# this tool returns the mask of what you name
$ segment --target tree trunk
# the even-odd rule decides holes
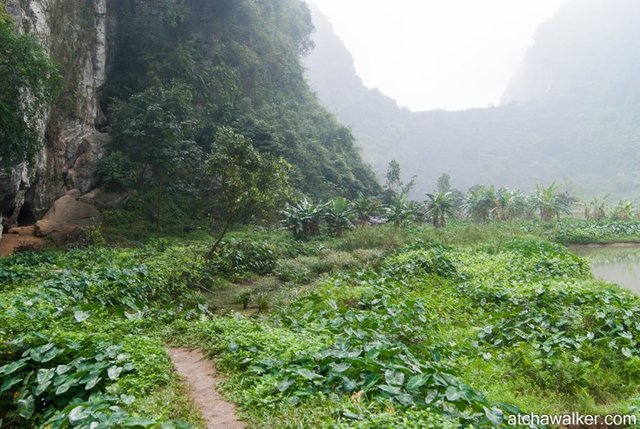
[[[209,261],[212,259],[218,247],[222,241],[228,230],[232,222],[232,216],[230,216],[226,221],[223,229],[217,240],[213,245],[209,251],[206,256],[206,260]]]

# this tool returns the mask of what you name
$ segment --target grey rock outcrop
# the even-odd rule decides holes
[[[108,26],[107,0],[72,1],[66,0],[5,0],[5,10],[15,19],[16,31],[21,33],[32,32],[49,52],[53,60],[60,65],[65,81],[64,91],[59,100],[51,109],[46,121],[40,125],[44,148],[33,165],[22,164],[11,169],[0,172],[0,213],[6,227],[15,226],[20,210],[29,210],[29,218],[41,218],[56,200],[72,189],[78,189],[82,194],[90,191],[97,186],[96,165],[102,154],[102,144],[107,137],[95,128],[105,119],[101,111],[99,93],[106,80],[107,66]]]

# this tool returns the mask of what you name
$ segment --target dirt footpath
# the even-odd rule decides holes
[[[196,404],[207,424],[207,429],[244,429],[245,425],[237,417],[235,405],[224,400],[215,388],[223,379],[219,377],[211,361],[207,360],[202,352],[198,350],[190,350],[178,348],[169,348],[169,354],[178,373],[186,382],[191,399]]]

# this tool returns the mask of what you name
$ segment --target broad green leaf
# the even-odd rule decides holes
[[[0,374],[7,376],[12,374],[19,369],[20,369],[26,366],[26,359],[21,359],[17,361],[15,361],[0,368]]]
[[[38,383],[44,383],[49,381],[52,380],[55,375],[55,369],[51,368],[52,369],[42,369],[38,370],[36,379]]]
[[[403,393],[405,394],[400,394],[395,397],[396,400],[400,402],[403,406],[408,406],[414,404],[414,402],[413,397],[409,394]]]
[[[113,366],[108,369],[107,373],[109,378],[114,381],[118,379],[123,370],[123,368],[121,367]]]
[[[87,419],[91,414],[89,410],[84,410],[86,409],[82,406],[78,406],[71,410],[71,411],[68,416],[68,419],[71,424],[71,425],[75,425],[83,420]]]
[[[322,376],[305,368],[300,368],[295,371],[298,375],[299,375],[308,380],[318,379],[319,378],[323,378]]]
[[[68,372],[71,368],[71,366],[67,365],[59,365],[56,369],[56,374],[58,375],[62,375]]]
[[[62,350],[55,348],[53,348],[42,355],[41,360],[42,363],[45,363],[49,362],[58,356],[62,353]]]
[[[70,379],[72,380],[68,380],[59,386],[58,386],[55,392],[56,395],[61,395],[65,393],[75,384],[75,379]]]
[[[23,377],[18,375],[10,378],[5,379],[1,387],[0,388],[0,393],[2,393],[8,391],[13,387],[18,384],[23,380]]]
[[[46,381],[42,383],[39,383],[37,387],[35,392],[35,396],[39,396],[43,393],[51,386],[52,382],[50,381]]]
[[[490,409],[486,407],[483,407],[483,408],[485,415],[489,421],[493,424],[499,427],[502,423],[503,417],[503,413],[500,409],[496,408],[492,408]]]
[[[279,382],[277,387],[280,392],[284,392],[285,391],[294,384],[295,384],[295,381],[288,378],[285,379]]]
[[[351,364],[347,363],[342,363],[334,365],[331,366],[333,372],[340,373],[344,372],[350,368],[351,368]]]
[[[356,381],[353,380],[347,377],[343,377],[343,389],[348,392],[352,392],[356,389],[357,385]]]
[[[129,405],[133,404],[135,400],[135,396],[131,395],[124,395],[124,394],[120,396],[120,399],[124,405]]]
[[[461,389],[456,386],[451,386],[446,390],[445,395],[448,401],[452,402],[456,402],[465,397],[466,393],[465,391]]]
[[[33,396],[29,396],[25,398],[18,400],[17,405],[17,410],[20,416],[28,420],[33,416],[35,409],[35,402]]]
[[[384,392],[389,393],[393,395],[397,395],[401,394],[401,392],[400,388],[396,386],[385,385],[381,385],[377,387]]]
[[[370,374],[366,376],[364,386],[363,384],[362,390],[367,391],[376,385],[380,379],[380,377],[376,375],[372,374]]]
[[[398,386],[402,386],[404,383],[405,376],[402,372],[394,370],[389,370],[385,371],[385,381],[390,385]]]
[[[426,374],[420,374],[418,375],[412,376],[408,381],[406,387],[408,391],[414,392],[418,390],[428,382],[430,378],[430,375]]]
[[[94,375],[88,380],[85,386],[85,391],[87,391],[93,389],[102,379],[103,378],[96,375]]]
[[[74,313],[74,317],[77,322],[80,323],[81,323],[85,321],[90,318],[91,315],[90,312],[80,311],[75,311]]]

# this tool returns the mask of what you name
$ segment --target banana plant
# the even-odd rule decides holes
[[[360,193],[358,197],[352,202],[351,207],[357,219],[358,224],[363,225],[371,223],[372,218],[380,215],[383,209],[383,203],[381,199],[366,196]]]
[[[327,207],[327,203],[314,203],[304,198],[293,204],[287,204],[282,213],[282,226],[291,231],[296,239],[305,239],[311,236],[320,234],[320,224]]]
[[[337,237],[341,236],[345,230],[351,229],[355,227],[356,216],[355,215],[348,200],[343,197],[338,197],[328,203],[325,209],[324,217],[328,226]]]
[[[431,219],[434,227],[439,228],[445,227],[447,217],[455,217],[455,199],[452,192],[438,192],[433,194],[427,194],[427,199],[425,203],[426,204],[427,214]]]

